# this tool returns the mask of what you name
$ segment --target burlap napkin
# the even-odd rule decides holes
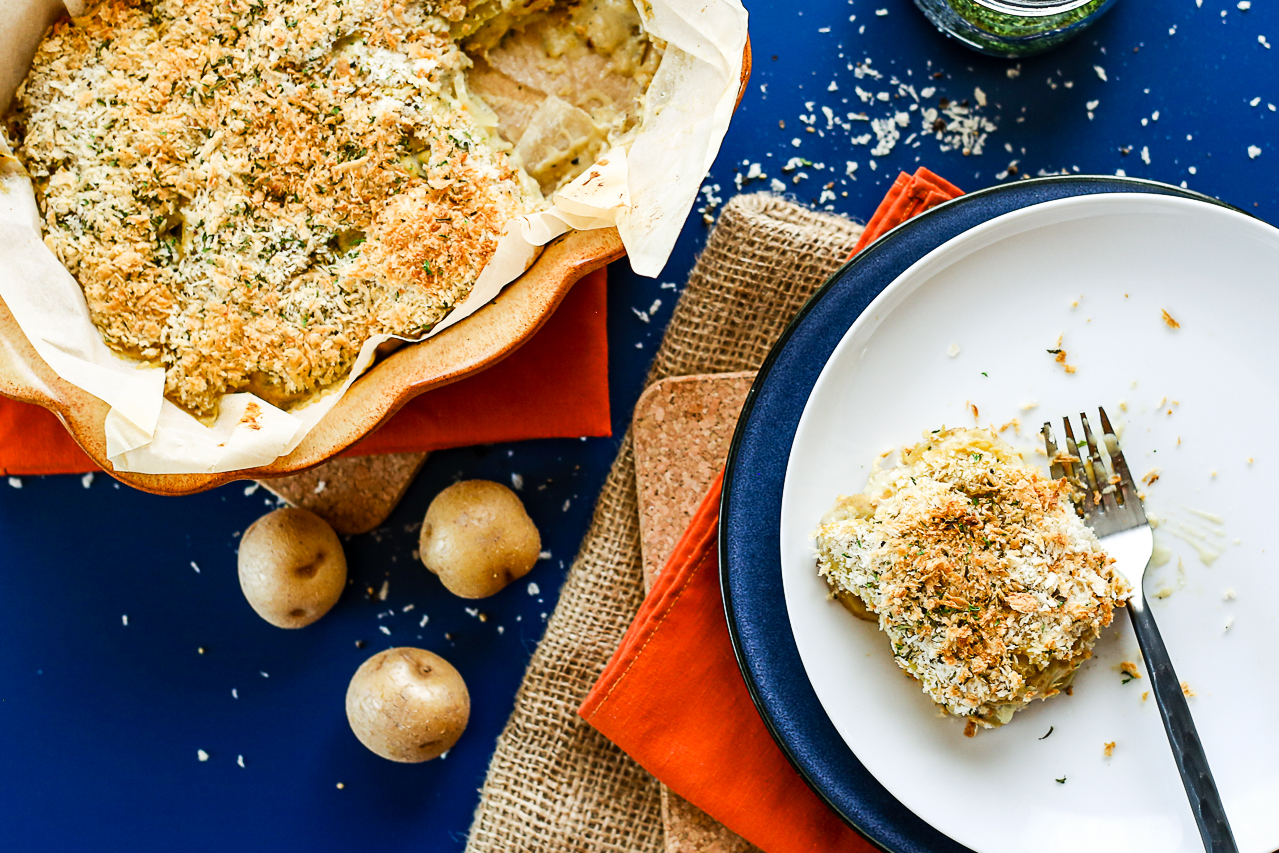
[[[621,640],[644,597],[633,455],[628,433],[606,481],[589,530],[564,585],[544,637],[533,656],[507,725],[499,738],[468,840],[468,853],[604,851],[658,853],[663,845],[659,784],[647,772],[578,716],[576,711]],[[736,196],[725,208],[675,310],[647,382],[678,375],[756,370],[803,302],[847,259],[863,227],[841,217],[810,210],[767,194]]]

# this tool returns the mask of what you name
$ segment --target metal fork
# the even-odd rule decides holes
[[[1134,591],[1126,605],[1149,674],[1151,686],[1205,849],[1214,853],[1238,851],[1185,697],[1156,624],[1148,608],[1141,582],[1153,552],[1153,536],[1132,477],[1106,412],[1100,408],[1103,441],[1114,473],[1108,471],[1086,414],[1080,413],[1086,444],[1077,444],[1069,418],[1063,418],[1067,452],[1059,452],[1049,423],[1045,423],[1042,431],[1053,477],[1065,477],[1074,489],[1075,508],[1101,541],[1107,554],[1115,560],[1114,566],[1130,583]]]

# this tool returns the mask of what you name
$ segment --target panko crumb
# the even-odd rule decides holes
[[[1187,681],[1184,680],[1180,682],[1180,687],[1184,695],[1188,698],[1195,697],[1197,694],[1189,685]]]
[[[1049,354],[1054,355],[1054,361],[1062,366],[1064,370],[1067,374],[1074,374],[1078,368],[1073,365],[1067,364],[1067,353],[1063,346],[1063,336],[1059,336],[1056,346],[1047,350]]]
[[[1166,325],[1173,329],[1180,329],[1180,323],[1170,315],[1166,309],[1161,309],[1162,318]]]
[[[1141,482],[1147,486],[1153,485],[1153,483],[1159,480],[1161,475],[1161,469],[1157,468],[1153,468],[1143,476],[1141,478]]]
[[[1115,749],[1116,743],[1112,741],[1104,744],[1103,755],[1108,758],[1112,757]]]
[[[1138,679],[1142,677],[1136,662],[1125,660],[1118,665],[1119,670],[1129,676],[1130,679]]]

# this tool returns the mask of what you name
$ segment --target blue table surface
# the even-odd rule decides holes
[[[696,209],[660,279],[636,278],[623,263],[611,268],[609,315],[612,438],[533,441],[435,453],[384,527],[345,542],[353,584],[329,616],[303,631],[281,631],[256,618],[239,593],[235,564],[238,534],[276,502],[243,482],[186,498],[159,498],[120,486],[104,474],[0,480],[0,842],[5,850],[461,850],[489,757],[581,537],[679,290],[709,230]],[[1279,200],[1279,51],[1279,7],[1259,0],[1248,11],[1216,0],[1146,3],[1122,0],[1095,27],[1053,53],[1016,62],[979,56],[939,35],[908,0],[814,0],[750,8],[755,65],[749,88],[697,205],[708,215],[735,193],[771,189],[861,220],[868,217],[897,172],[925,165],[968,190],[1039,173],[1119,173],[1185,185],[1272,220]],[[391,645],[420,645],[455,663],[470,687],[474,711],[466,735],[444,759],[409,767],[380,760],[357,743],[344,720],[343,697],[348,678],[368,654]],[[523,580],[481,603],[453,598],[414,558],[418,525],[432,496],[458,478],[508,481],[522,475],[522,496],[552,555]],[[923,129],[922,111],[942,98],[968,103],[992,124],[980,152],[966,155]],[[904,113],[907,123],[891,150],[878,150],[869,120]],[[385,602],[364,592],[390,582]]]

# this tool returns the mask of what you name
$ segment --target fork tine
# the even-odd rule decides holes
[[[1106,468],[1088,419],[1085,412],[1080,415],[1090,456],[1091,471],[1097,492],[1100,496],[1102,505],[1105,511],[1114,511],[1119,507],[1115,497],[1115,490],[1110,482],[1110,475]]]
[[[1050,422],[1045,422],[1041,431],[1045,442],[1045,446],[1050,464],[1050,474],[1055,479],[1065,479],[1069,482],[1071,490],[1071,506],[1077,515],[1083,516],[1083,509],[1080,500],[1085,491],[1079,488],[1073,476],[1072,458],[1062,453],[1055,441]]]
[[[1056,444],[1052,431],[1050,422],[1045,422],[1041,431],[1043,436],[1050,465],[1050,474],[1055,480],[1067,476],[1059,458],[1059,450]]]
[[[1068,417],[1063,417],[1067,448],[1070,459],[1070,465],[1067,476],[1080,494],[1083,508],[1085,514],[1091,514],[1094,508],[1093,488],[1089,480],[1089,474],[1086,463],[1081,456],[1074,436],[1072,427]]]
[[[1124,500],[1124,505],[1141,513],[1144,519],[1144,509],[1136,490],[1135,483],[1125,459],[1117,437],[1104,409],[1099,407],[1101,421],[1115,473],[1120,479],[1119,488]]]

